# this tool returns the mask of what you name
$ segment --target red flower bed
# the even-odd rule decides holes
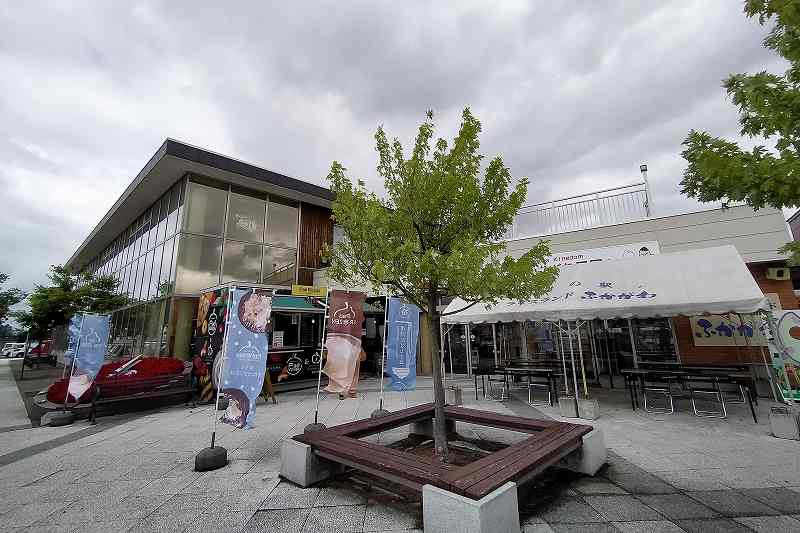
[[[124,373],[109,377],[111,373],[130,361],[130,359],[122,359],[103,364],[94,381],[102,386],[105,383],[113,382],[117,383],[123,380],[130,381],[132,385],[136,380],[151,379],[156,377],[180,375],[184,369],[184,361],[170,357],[147,357],[140,360],[133,368],[128,370]],[[67,389],[68,379],[64,378],[56,380],[47,390],[47,400],[53,403],[63,403]],[[80,397],[79,403],[87,403],[91,401],[91,396],[94,389],[94,385]],[[68,401],[74,403],[75,399],[70,393]]]

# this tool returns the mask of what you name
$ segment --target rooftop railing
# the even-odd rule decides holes
[[[646,182],[640,182],[634,184],[606,189],[585,194],[524,206],[519,211],[506,238],[510,240],[586,229],[599,226],[623,223],[642,219],[650,216],[649,202]]]

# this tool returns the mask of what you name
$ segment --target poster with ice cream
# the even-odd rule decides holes
[[[254,425],[256,401],[262,389],[266,370],[268,347],[268,327],[272,306],[272,299],[268,292],[255,289],[234,288],[229,294],[231,298],[230,317],[221,366],[221,392],[230,401],[220,420],[238,428],[251,429]]]
[[[110,329],[110,316],[82,313],[72,317],[69,327],[69,354],[72,365],[68,389],[69,394],[76,398],[80,398],[91,386],[104,361]]]
[[[365,299],[365,293],[337,290],[333,290],[330,295],[329,302],[329,312],[326,339],[327,358],[323,372],[329,377],[329,383],[325,390],[336,393],[341,393],[349,390],[353,380],[361,349],[361,337],[363,318],[363,306]]]

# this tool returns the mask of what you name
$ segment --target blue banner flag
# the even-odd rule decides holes
[[[416,353],[419,330],[419,308],[415,305],[403,302],[398,298],[389,298],[387,333],[387,360],[386,365],[390,375],[391,387],[398,391],[415,389],[416,384]]]
[[[272,299],[267,292],[259,290],[232,288],[229,312],[229,322],[223,354],[221,385],[221,392],[229,401],[228,406],[220,420],[239,428],[252,429],[255,417],[256,401],[262,389],[266,371],[268,347],[268,335],[267,330],[272,307]]]
[[[69,337],[67,355],[72,364],[72,369],[68,388],[69,394],[79,399],[87,389],[88,390],[101,367],[105,358],[110,328],[110,316],[84,313],[76,315],[71,319],[69,327]]]

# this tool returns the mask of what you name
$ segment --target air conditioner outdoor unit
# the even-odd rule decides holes
[[[790,272],[789,268],[781,267],[776,267],[767,269],[766,278],[772,280],[790,280]]]

